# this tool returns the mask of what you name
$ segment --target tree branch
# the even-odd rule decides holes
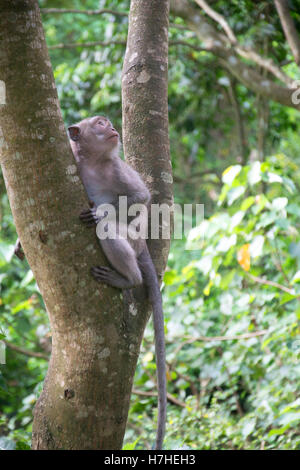
[[[43,8],[45,9],[41,9],[41,13],[46,15],[49,14],[78,14],[90,16],[95,16],[105,14],[109,14],[114,16],[127,17],[128,17],[128,13],[126,12],[121,12],[113,10],[107,9],[89,10],[73,9],[51,8],[47,8],[49,9]],[[170,27],[182,30],[186,29],[184,25],[175,24],[170,22],[169,27]]]
[[[132,393],[141,396],[146,396],[151,397],[149,396],[157,397],[157,392],[149,392],[136,389],[132,389]],[[183,402],[179,400],[169,393],[167,393],[167,399],[171,402],[178,406],[185,408],[186,406],[187,405]]]
[[[246,340],[255,337],[263,336],[268,333],[268,332],[267,328],[263,330],[241,334],[242,335],[225,336],[227,335],[219,336],[211,336],[213,337],[205,336],[201,336],[193,337],[189,338],[181,343],[175,350],[172,355],[176,358],[178,354],[183,347],[188,344],[191,344],[197,341],[209,342],[220,341]]]
[[[84,48],[91,48],[99,46],[106,47],[112,45],[119,45],[126,46],[126,41],[124,40],[114,40],[110,41],[100,41],[79,43],[62,43],[56,44],[49,46],[48,47],[49,50],[62,49]]]
[[[205,0],[195,0],[196,3],[213,19],[221,25],[229,39],[232,44],[234,44],[238,42],[236,37],[233,31],[230,27],[228,23],[225,18],[214,10],[207,4]]]
[[[282,72],[279,67],[270,60],[257,55],[255,52],[230,43],[227,36],[217,31],[210,23],[206,22],[199,10],[195,8],[186,0],[171,0],[171,9],[172,13],[184,19],[191,30],[194,31],[203,44],[205,49],[218,56],[222,65],[235,77],[249,89],[256,93],[264,96],[283,105],[295,108],[300,110],[300,105],[292,102],[292,95],[296,88],[290,88],[281,86],[270,80],[267,80],[259,73],[250,66],[240,60],[239,55],[249,56],[247,58],[258,61],[273,74],[276,73],[277,78],[281,77],[281,80],[290,85],[292,80]],[[228,44],[231,44],[231,48],[228,48]]]
[[[296,63],[300,66],[300,38],[294,22],[292,17],[291,17],[289,9],[287,0],[274,0],[275,4],[281,23],[284,32],[288,43],[290,47]]]
[[[246,333],[239,335],[225,336],[217,336],[211,337],[199,336],[191,339],[190,342],[195,341],[202,341],[206,342],[217,341],[224,341],[241,340],[248,339],[256,337],[265,335],[269,331],[265,329],[265,330],[256,331],[254,332]]]
[[[99,46],[106,47],[112,45],[119,45],[126,46],[126,40],[113,40],[111,41],[100,41],[79,43],[61,43],[48,46],[48,50],[62,49],[85,48],[91,48]],[[190,43],[186,41],[178,40],[169,41],[169,46],[176,46],[181,45],[192,49],[199,52],[206,51],[206,49]]]
[[[275,63],[271,58],[264,57],[260,55],[253,50],[248,48],[245,48],[239,45],[236,45],[235,49],[238,54],[243,58],[251,60],[261,67],[268,71],[278,79],[289,87],[293,86],[294,80],[283,72]]]
[[[276,282],[258,277],[253,275],[249,273],[246,273],[248,277],[252,279],[253,281],[263,285],[268,285],[274,287],[283,291],[293,296],[295,296],[296,295],[294,289],[289,288],[282,285]]]
[[[236,52],[243,58],[251,60],[261,67],[267,70],[271,73],[277,78],[288,86],[292,86],[294,82],[292,78],[286,75],[275,63],[272,59],[262,56],[252,49],[241,46],[238,41],[232,30],[228,24],[225,18],[214,10],[207,4],[205,0],[195,0],[196,3],[213,19],[221,25],[225,32],[231,44]]]
[[[31,357],[39,358],[44,359],[48,361],[50,356],[47,355],[43,353],[37,352],[32,351],[18,346],[14,344],[7,341],[7,340],[4,339],[2,340],[8,348],[24,355]]]
[[[40,10],[42,14],[69,14],[67,13],[76,14],[81,14],[90,16],[106,14],[110,14],[114,16],[128,17],[128,13],[127,12],[123,12],[115,11],[109,9],[89,10],[72,9],[50,8],[44,8]]]
[[[283,105],[300,109],[300,105],[293,103],[291,97],[296,88],[293,87],[294,81],[288,76],[276,65],[272,59],[263,57],[258,54],[253,50],[241,46],[237,41],[236,37],[223,16],[211,9],[204,0],[195,0],[214,20],[219,22],[222,26],[227,35],[225,36],[216,31],[213,26],[206,22],[196,9],[192,8],[186,0],[171,0],[171,7],[174,13],[186,20],[189,26],[204,43],[204,47],[200,47],[191,44],[185,41],[170,41],[170,45],[182,45],[198,51],[203,51],[211,52],[218,56],[221,60],[221,64],[226,68],[242,83],[251,90]],[[117,16],[127,16],[127,12],[119,12],[107,9],[97,10],[54,9],[42,9],[42,14],[59,14],[68,13],[92,15],[111,14]],[[93,47],[100,46],[105,47],[111,44],[117,44],[124,45],[124,41],[121,41],[76,43],[64,44],[58,44],[49,46],[49,50],[60,49],[70,49],[80,47]],[[239,60],[238,55],[254,62],[267,70],[274,76],[290,88],[284,88],[271,81],[266,79],[252,68]],[[172,27],[183,29],[182,25],[172,24]],[[232,47],[228,50],[228,40]]]

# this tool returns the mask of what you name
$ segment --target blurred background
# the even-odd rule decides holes
[[[299,353],[300,281],[300,137],[299,110],[276,99],[276,90],[267,96],[240,76],[186,24],[182,16],[171,13],[169,61],[169,114],[175,202],[205,204],[205,220],[193,229],[186,239],[173,241],[163,285],[168,374],[169,409],[165,449],[300,449]],[[66,126],[92,115],[101,114],[109,117],[117,129],[121,132],[121,76],[128,23],[129,0],[51,0],[39,0],[44,26],[63,116]],[[0,448],[28,449],[31,437],[32,409],[41,390],[51,347],[51,333],[43,301],[26,260],[22,262],[13,256],[16,234],[2,177],[0,183],[0,339],[6,344],[6,364],[0,365]],[[284,87],[300,79],[299,68],[285,35],[273,1],[216,0],[208,2],[211,8],[225,19],[240,47],[256,53],[264,61],[238,56],[242,68],[248,67],[265,80],[268,90],[272,84]],[[146,330],[136,373],[124,449],[151,448],[154,440],[153,420],[157,417],[153,331],[151,321]],[[220,35],[227,36],[222,25],[192,0],[188,3]],[[47,11],[51,8],[92,10],[109,9],[115,14],[85,14]],[[288,1],[291,17],[299,34],[300,28],[300,1]],[[284,76],[280,79],[265,66],[272,63]]]

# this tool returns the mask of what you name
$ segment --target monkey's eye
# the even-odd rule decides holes
[[[105,124],[104,121],[101,120],[96,123],[102,126],[106,125]]]

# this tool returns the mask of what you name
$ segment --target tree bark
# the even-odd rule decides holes
[[[49,315],[52,332],[52,353],[43,391],[35,407],[32,449],[121,449],[126,424],[133,379],[144,329],[149,313],[143,292],[139,292],[134,302],[125,301],[119,290],[97,284],[90,275],[90,268],[96,264],[105,264],[95,232],[86,230],[79,222],[78,215],[87,205],[87,199],[76,169],[62,119],[46,45],[37,0],[0,0],[0,88],[0,158],[14,220],[25,254],[39,286]]]
[[[143,175],[152,195],[152,203],[166,204],[171,208],[173,204],[172,171],[170,156],[168,133],[168,104],[167,100],[168,74],[168,30],[169,0],[131,0],[128,37],[123,69],[122,88],[123,132],[123,141],[125,156],[132,165]],[[170,240],[160,240],[149,239],[148,245],[159,275],[161,274],[165,267],[169,251]]]

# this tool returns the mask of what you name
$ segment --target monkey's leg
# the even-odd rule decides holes
[[[141,272],[138,265],[135,253],[126,239],[106,239],[101,241],[101,246],[109,262],[114,269],[103,266],[94,266],[91,271],[95,279],[100,282],[104,282],[114,287],[125,289],[131,288],[142,284],[143,281]]]

